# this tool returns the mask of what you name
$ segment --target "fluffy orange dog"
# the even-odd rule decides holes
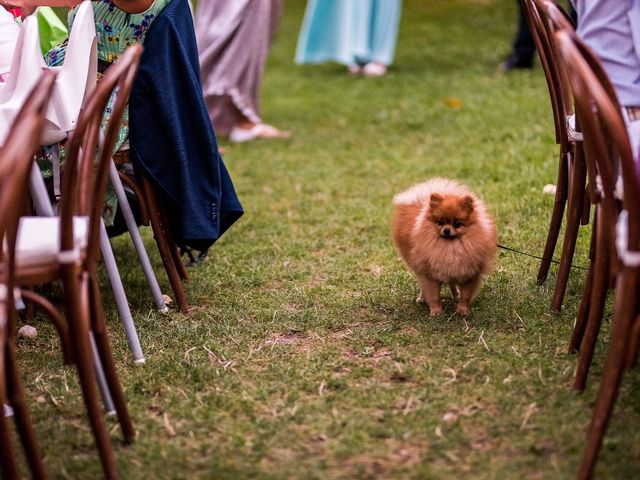
[[[393,200],[396,207],[391,225],[393,239],[397,249],[408,266],[416,275],[420,291],[417,302],[428,302],[431,317],[439,315],[443,312],[440,296],[441,284],[448,284],[454,297],[460,296],[456,312],[467,316],[470,304],[481,282],[481,278],[492,270],[497,249],[497,231],[493,220],[482,201],[465,186],[456,181],[442,178],[435,178],[396,195]]]

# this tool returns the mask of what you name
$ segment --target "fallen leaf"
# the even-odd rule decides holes
[[[454,97],[448,97],[443,100],[448,107],[457,109],[461,107],[463,103],[461,99]]]

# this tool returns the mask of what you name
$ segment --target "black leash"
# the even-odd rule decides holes
[[[555,264],[559,264],[560,262],[556,260],[552,259],[546,259],[542,257],[517,250],[500,244],[497,244],[498,248],[508,251],[526,256],[540,260],[545,260]],[[575,265],[571,264],[571,268],[579,269],[587,271],[589,269],[583,266]]]

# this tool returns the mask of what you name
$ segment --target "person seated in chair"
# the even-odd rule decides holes
[[[638,152],[640,148],[640,2],[631,0],[612,2],[594,2],[583,0],[572,0],[578,16],[577,34],[594,52],[599,58],[616,91],[624,115],[633,152]]]
[[[187,0],[102,0],[92,2],[98,40],[98,77],[133,43],[144,43],[145,49],[130,97],[129,110],[125,113],[116,144],[116,151],[129,139],[131,160],[135,170],[149,178],[170,219],[174,238],[181,247],[205,251],[244,213],[218,149],[217,140],[203,100],[193,19]],[[0,5],[24,8],[26,12],[38,5],[72,6],[67,19],[72,30],[78,0],[11,0],[10,4],[4,0],[0,0]],[[64,159],[64,146],[45,148],[39,162],[45,176],[52,176],[54,153],[60,155],[60,164]],[[58,66],[64,63],[66,44],[62,43],[46,53],[45,60],[49,66]],[[107,223],[114,218],[116,209],[115,195],[107,199]]]

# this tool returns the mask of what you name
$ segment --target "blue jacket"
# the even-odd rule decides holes
[[[129,106],[131,158],[135,169],[144,171],[152,181],[168,213],[173,233],[179,244],[203,250],[209,247],[244,213],[236,194],[231,179],[219,154],[216,138],[203,98],[197,48],[192,17],[186,0],[172,0],[155,19],[147,33],[139,70],[132,89]]]

